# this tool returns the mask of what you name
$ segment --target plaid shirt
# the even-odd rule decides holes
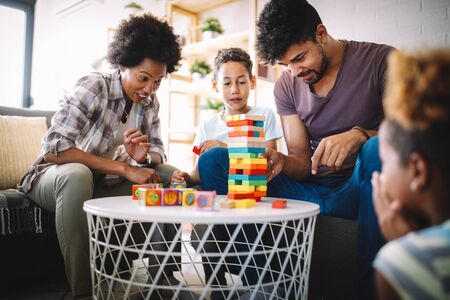
[[[28,172],[22,179],[18,187],[23,192],[27,193],[31,188],[34,181],[52,165],[44,161],[44,155],[48,153],[55,155],[62,151],[73,148],[98,156],[104,156],[113,144],[118,125],[125,108],[125,100],[118,70],[111,74],[92,73],[80,79],[75,86],[73,95],[62,101],[61,107],[52,118],[52,124],[44,136],[40,153],[37,159],[30,168]],[[149,141],[152,145],[149,151],[158,153],[164,162],[165,157],[163,144],[161,138],[159,112],[160,106],[155,93],[137,105],[136,116],[136,127],[149,137]],[[125,151],[118,151],[113,159],[124,162],[131,163],[132,159]]]

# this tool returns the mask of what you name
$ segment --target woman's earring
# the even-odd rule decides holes
[[[410,190],[414,192],[417,190],[417,183],[416,181],[412,181],[410,184]]]

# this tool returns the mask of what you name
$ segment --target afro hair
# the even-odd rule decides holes
[[[141,15],[131,15],[129,19],[121,21],[114,35],[113,41],[109,45],[107,58],[110,63],[115,66],[133,67],[137,65],[147,58],[166,64],[168,74],[177,70],[181,56],[181,49],[177,37],[167,22],[161,20],[149,13]]]

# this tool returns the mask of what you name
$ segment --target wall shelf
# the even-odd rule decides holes
[[[247,48],[249,39],[249,31],[242,31],[234,33],[222,35],[215,38],[186,45],[182,49],[182,54],[184,58],[189,58],[209,56],[212,53],[216,54],[218,50],[222,48],[235,47]]]
[[[200,13],[219,6],[236,1],[234,0],[206,0],[208,1],[202,0],[174,0],[170,1],[171,6],[175,6],[178,8],[188,11],[192,13]]]

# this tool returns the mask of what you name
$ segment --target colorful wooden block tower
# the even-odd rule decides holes
[[[260,201],[262,196],[266,196],[267,190],[267,179],[266,175],[267,167],[267,159],[259,156],[265,152],[264,123],[265,117],[261,115],[248,115],[242,114],[240,115],[229,115],[226,119],[228,127],[234,127],[228,134],[228,149],[230,165],[228,180],[228,198],[238,201],[252,199],[257,202]]]

